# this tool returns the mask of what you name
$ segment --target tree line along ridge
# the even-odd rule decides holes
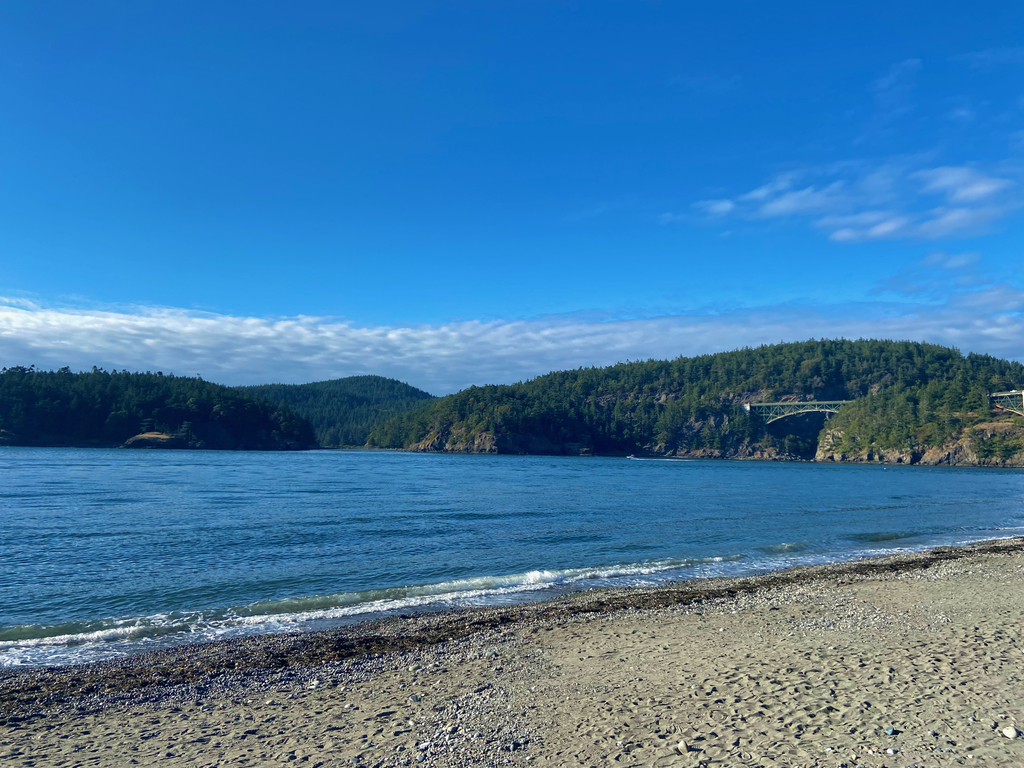
[[[1019,420],[991,408],[988,394],[1022,387],[1024,368],[1020,363],[919,342],[839,339],[776,344],[706,355],[559,371],[515,384],[475,386],[441,398],[389,378],[363,376],[299,385],[275,384],[230,388],[193,378],[150,373],[45,371],[15,367],[0,371],[0,443],[31,445],[121,444],[145,426],[184,437],[191,448],[286,449],[347,446],[443,452],[586,455],[590,454],[749,458],[816,458],[820,460],[968,464],[1024,465],[1024,431]],[[768,425],[742,407],[754,401],[851,400],[833,416],[788,417]]]

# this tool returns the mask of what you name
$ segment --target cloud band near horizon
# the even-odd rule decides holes
[[[608,365],[627,360],[676,358],[771,343],[828,337],[905,339],[956,346],[962,350],[1024,360],[1024,342],[1019,315],[1024,306],[1021,292],[998,286],[977,293],[959,294],[938,303],[873,302],[822,308],[768,306],[716,314],[688,314],[651,318],[596,321],[575,316],[486,322],[476,320],[410,327],[364,326],[328,318],[303,317],[277,318],[242,317],[157,308],[109,311],[41,307],[30,302],[13,301],[0,305],[0,366],[33,365],[43,368],[158,370],[179,375],[196,375],[225,384],[298,383],[371,373],[396,378],[439,395],[475,384],[510,383],[562,369]]]

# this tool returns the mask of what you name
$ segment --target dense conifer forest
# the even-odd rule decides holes
[[[96,370],[75,374],[67,368],[56,371],[43,371],[32,368],[14,367],[0,370],[0,445],[117,445],[142,432],[169,433],[181,447],[260,450],[305,449],[317,445],[312,426],[290,408],[268,404],[233,389],[194,378],[148,373]]]
[[[397,415],[436,400],[433,396],[421,390],[393,379],[377,376],[355,376],[340,379],[297,385],[273,384],[238,388],[244,393],[271,403],[283,403],[308,420],[313,426],[319,444],[323,447],[364,446],[370,432],[378,425]]]
[[[971,457],[1004,461],[1024,450],[1024,438],[1010,416],[991,413],[988,393],[1018,388],[1024,383],[1024,365],[983,355],[964,355],[955,349],[924,343],[863,340],[825,340],[773,345],[674,360],[625,363],[607,367],[556,372],[513,385],[473,387],[397,417],[371,431],[369,446],[423,450],[513,453],[644,453],[675,456],[745,456],[863,460],[919,461],[925,454],[960,441]],[[743,408],[744,403],[780,400],[854,400],[827,422],[823,414],[787,418],[768,426]]]
[[[990,407],[989,393],[1023,388],[1024,365],[984,355],[964,355],[952,348],[914,342],[825,340],[759,347],[668,361],[647,361],[555,372],[517,384],[473,387],[440,399],[401,382],[372,375],[304,384],[229,388],[193,378],[99,370],[83,373],[17,367],[0,370],[0,445],[117,445],[145,430],[173,435],[180,447],[263,449],[356,446],[424,451],[555,454],[642,454],[673,457],[772,458],[971,465],[1024,466],[1024,419]],[[850,400],[832,417],[817,413],[789,417],[767,424],[744,406],[754,402]]]

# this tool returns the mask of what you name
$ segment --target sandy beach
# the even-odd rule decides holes
[[[618,766],[871,766],[1024,765],[1024,738],[1010,738],[1024,723],[1024,644],[1019,636],[1024,617],[1024,540],[1015,539],[844,564],[787,570],[750,578],[705,580],[656,589],[593,591],[528,605],[385,620],[318,634],[259,637],[177,649],[84,667],[0,673],[0,764],[15,766],[214,766],[295,764],[313,766],[613,765]]]

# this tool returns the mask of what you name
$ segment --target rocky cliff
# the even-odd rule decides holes
[[[165,433],[153,432],[146,432],[134,436],[130,438],[121,446],[122,448],[145,449],[185,449],[189,448],[188,441],[178,436]]]
[[[1014,421],[998,421],[979,424],[965,431],[955,439],[938,446],[916,446],[912,449],[899,451],[870,448],[854,451],[842,450],[843,436],[839,430],[824,430],[819,440],[814,460],[821,462],[908,464],[927,466],[993,467],[1024,467],[1024,426]]]
[[[824,428],[817,437],[817,448],[812,454],[787,450],[785,441],[767,434],[758,439],[746,439],[717,448],[705,447],[694,449],[671,448],[663,444],[649,444],[639,449],[638,454],[655,457],[687,459],[739,459],[777,461],[810,460],[819,462],[972,467],[1024,467],[1024,436],[1024,426],[1013,421],[998,421],[980,424],[965,431],[956,439],[937,447],[919,446],[905,450],[867,448],[857,451],[843,450],[843,432]],[[589,456],[595,453],[592,445],[584,442],[554,442],[543,436],[523,434],[504,434],[497,436],[490,432],[472,432],[456,428],[432,434],[408,449],[413,451],[472,454],[515,454]]]

